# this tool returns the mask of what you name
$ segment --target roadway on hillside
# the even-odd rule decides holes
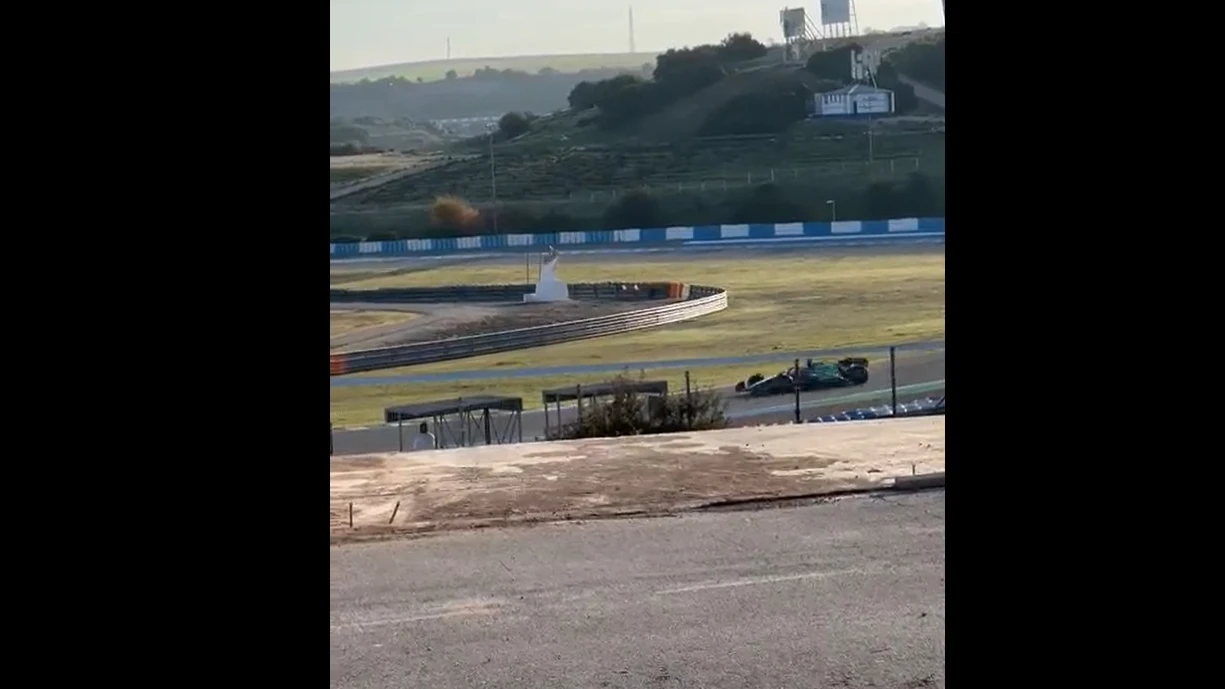
[[[714,687],[760,688],[799,687],[943,687],[945,682],[944,491],[846,499],[794,508],[697,514],[668,519],[612,521],[455,533],[422,540],[332,547],[330,685],[335,689],[468,688],[530,689]]]
[[[870,380],[864,386],[808,392],[800,394],[804,418],[809,418],[821,411],[869,406],[866,397],[875,392],[877,402],[886,398],[891,387],[888,366],[886,361],[873,361]],[[909,355],[899,359],[897,370],[898,385],[903,388],[901,400],[942,394],[945,371],[944,350]],[[340,455],[398,451],[402,440],[406,448],[416,428],[411,422],[402,429],[393,425],[381,425],[364,428],[338,429],[334,432],[334,454]],[[727,415],[737,424],[786,422],[794,417],[794,397],[790,395],[750,398],[735,395],[729,387],[721,387],[720,392],[728,400]],[[523,439],[529,441],[545,438],[545,415],[542,409],[522,413]],[[573,407],[562,407],[562,423],[573,421],[577,412]],[[788,362],[781,362],[773,369],[763,364],[762,373],[769,375],[786,366]],[[557,414],[555,408],[549,412],[551,425],[557,425]],[[494,437],[507,422],[500,419],[493,430]],[[934,383],[918,391],[912,386],[924,383]],[[490,386],[489,394],[497,394],[496,382]],[[448,437],[447,445],[459,444]],[[840,403],[841,398],[849,397],[853,400]],[[432,431],[439,433],[431,421]],[[451,421],[457,430],[461,425]]]
[[[942,109],[945,109],[945,94],[934,88],[903,75],[899,75],[899,80],[913,88],[916,97]]]

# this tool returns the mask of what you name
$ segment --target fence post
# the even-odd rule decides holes
[[[349,523],[349,527],[353,529],[353,504],[354,503],[350,502],[348,511]]]
[[[801,416],[801,393],[799,381],[799,360],[797,357],[794,362],[794,377],[793,381],[795,406],[794,411],[795,423],[799,425],[802,421]]]
[[[687,428],[692,431],[693,411],[691,393],[691,380],[690,373],[687,369],[684,374],[686,401]]]
[[[897,401],[896,364],[896,358],[895,353],[896,347],[891,346],[889,351],[890,361],[891,392],[892,402],[892,414],[895,418],[897,414]]]
[[[581,426],[583,410],[581,383],[575,386],[576,396],[576,412],[579,423]]]

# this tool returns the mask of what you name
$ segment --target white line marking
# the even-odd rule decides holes
[[[331,631],[364,631],[370,628],[398,625],[452,618],[467,617],[496,614],[501,604],[497,602],[479,602],[475,603],[459,604],[452,608],[433,613],[427,613],[387,617],[368,621],[335,623],[331,625]]]
[[[801,574],[754,577],[730,581],[701,583],[688,586],[661,590],[656,593],[662,595],[696,592],[726,588],[787,582],[814,579],[853,574],[862,574],[867,572],[861,569],[846,569],[803,573]]]

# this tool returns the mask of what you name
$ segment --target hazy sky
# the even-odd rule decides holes
[[[764,42],[770,38],[781,40],[778,12],[785,6],[804,7],[814,19],[819,13],[819,0],[636,0],[392,0],[331,0],[331,67],[333,71],[404,62],[446,58],[446,38],[450,36],[452,58],[494,57],[516,55],[628,52],[628,6],[634,5],[634,31],[637,51],[649,52],[713,42],[734,31],[747,31]],[[925,22],[931,26],[944,25],[940,0],[859,0],[855,4],[860,28],[882,29]]]

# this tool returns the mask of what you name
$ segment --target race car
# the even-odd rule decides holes
[[[798,387],[802,391],[862,385],[868,381],[868,359],[858,357],[847,357],[834,362],[815,362],[811,359],[797,371],[793,368],[782,371],[768,378],[756,373],[745,381],[737,382],[734,391],[755,397],[791,393]]]

